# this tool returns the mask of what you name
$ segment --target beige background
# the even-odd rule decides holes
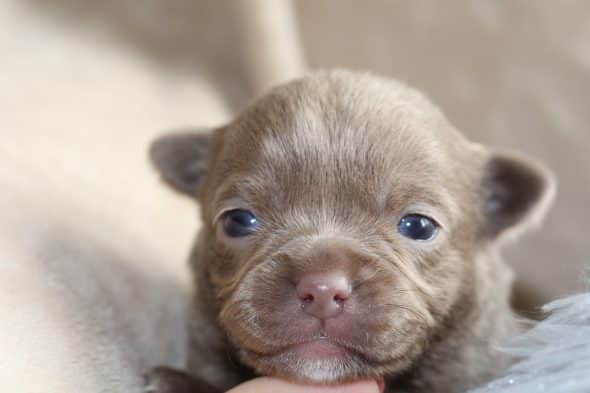
[[[163,188],[144,156],[150,139],[163,131],[188,124],[215,125],[229,119],[232,112],[244,105],[254,88],[246,82],[243,64],[266,55],[237,31],[241,16],[230,2],[187,0],[0,0],[0,190],[0,349],[0,390],[26,392],[128,392],[137,391],[141,369],[158,363],[183,364],[183,328],[177,324],[185,306],[186,273],[184,259],[198,222],[193,205]],[[590,221],[590,131],[590,3],[582,1],[471,1],[467,2],[322,0],[297,2],[302,38],[311,67],[342,67],[370,70],[404,80],[427,92],[457,126],[474,139],[495,147],[517,149],[544,161],[559,175],[558,199],[543,228],[505,252],[535,303],[584,289],[585,267],[590,258],[587,226]],[[129,304],[142,305],[131,312]]]

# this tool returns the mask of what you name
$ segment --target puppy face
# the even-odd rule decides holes
[[[151,155],[167,180],[177,188],[201,200],[203,223],[198,264],[208,279],[217,302],[214,306],[220,324],[244,362],[262,374],[308,381],[329,382],[388,375],[404,370],[426,351],[434,337],[440,337],[475,306],[475,258],[481,250],[518,225],[538,217],[550,196],[551,184],[544,170],[521,159],[494,155],[463,138],[431,103],[418,93],[394,81],[339,71],[318,73],[276,89],[228,125],[207,134],[166,136],[155,143]]]

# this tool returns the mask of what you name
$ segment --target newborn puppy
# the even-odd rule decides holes
[[[554,185],[546,170],[520,157],[494,153],[464,138],[422,94],[393,80],[344,71],[317,72],[271,91],[229,124],[212,131],[165,136],[154,143],[151,156],[167,182],[200,202],[203,224],[190,258],[195,282],[189,369],[193,378],[159,368],[148,377],[156,391],[221,391],[258,374],[311,383],[336,383],[366,378],[384,379],[386,392],[457,392],[487,379],[509,363],[493,350],[495,343],[518,329],[509,306],[512,272],[496,253],[499,241],[539,220],[552,199]]]

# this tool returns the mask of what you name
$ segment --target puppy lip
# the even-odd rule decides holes
[[[342,360],[352,357],[359,357],[371,363],[376,363],[380,362],[370,357],[370,356],[355,348],[347,345],[334,338],[321,337],[314,337],[308,340],[304,340],[286,345],[274,351],[262,354],[251,350],[249,352],[255,353],[259,356],[270,358],[286,354],[291,354],[306,359],[313,359],[317,360],[338,358]]]
[[[254,350],[246,350],[255,354],[258,356],[271,357],[303,350],[310,349],[310,352],[315,352],[316,348],[318,354],[327,354],[330,352],[335,352],[333,353],[341,352],[342,354],[355,351],[349,348],[333,339],[319,336],[321,337],[313,337],[309,339],[294,342],[281,346],[281,347],[269,352],[261,353]]]
[[[328,339],[318,339],[316,340],[312,340],[302,343],[293,345],[286,348],[280,352],[292,352],[296,357],[315,359],[337,358],[342,359],[346,359],[349,350],[335,342]]]

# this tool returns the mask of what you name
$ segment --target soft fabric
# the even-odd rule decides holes
[[[590,323],[590,292],[554,301],[542,308],[548,315],[547,319],[535,325],[530,330],[505,345],[504,351],[518,357],[519,361],[503,376],[478,389],[473,390],[469,393],[532,393],[549,392],[572,393],[585,393],[590,391]]]
[[[29,393],[72,392],[138,393],[143,369],[161,363],[182,365],[185,357],[183,315],[186,304],[187,270],[184,262],[198,223],[196,208],[188,201],[169,192],[151,168],[147,158],[148,144],[154,137],[172,127],[195,122],[195,108],[204,113],[203,124],[214,124],[226,119],[226,107],[209,83],[161,71],[157,64],[143,59],[131,50],[89,35],[75,34],[71,23],[62,23],[56,15],[47,15],[46,4],[18,0],[4,1],[0,10],[2,61],[0,163],[0,391]]]

